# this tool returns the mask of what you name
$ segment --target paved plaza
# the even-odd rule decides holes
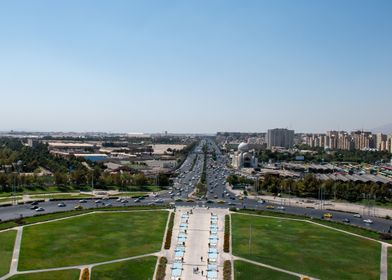
[[[225,255],[223,252],[224,228],[224,219],[229,210],[225,209],[210,209],[203,207],[196,207],[192,208],[184,207],[179,207],[176,211],[172,240],[172,247],[168,255],[168,263],[166,275],[166,279],[222,279],[223,263],[225,259]]]

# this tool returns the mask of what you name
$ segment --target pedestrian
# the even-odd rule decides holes
[[[201,258],[201,261],[203,261],[203,257],[201,256],[200,260]]]
[[[202,269],[202,273],[201,271],[202,277],[204,272]]]

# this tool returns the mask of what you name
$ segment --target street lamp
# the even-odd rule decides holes
[[[14,179],[14,183],[12,187],[12,197],[13,195],[12,202],[13,204],[17,204],[16,191],[16,183],[17,177],[20,173],[20,167],[22,166],[23,162],[20,160],[19,160],[15,163],[13,163],[14,168],[16,172]]]

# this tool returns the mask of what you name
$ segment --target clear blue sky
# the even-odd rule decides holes
[[[330,129],[372,128],[392,122],[392,0],[306,0],[235,1],[223,0],[166,1],[66,0],[0,0],[0,130],[69,131],[158,132],[262,131],[274,127],[287,127],[304,132],[320,132]]]

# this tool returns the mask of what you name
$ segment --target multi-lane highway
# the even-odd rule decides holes
[[[375,230],[381,232],[386,232],[392,229],[392,221],[385,219],[374,217],[365,216],[361,217],[356,217],[351,213],[305,208],[294,205],[280,205],[279,201],[273,204],[237,196],[226,188],[226,178],[231,172],[227,166],[228,158],[221,153],[219,149],[213,141],[209,139],[204,139],[198,143],[194,150],[190,153],[182,165],[176,172],[177,176],[175,178],[171,189],[152,195],[143,199],[130,198],[114,199],[107,198],[92,200],[65,200],[62,205],[60,201],[49,201],[41,202],[37,205],[28,204],[11,206],[4,207],[0,207],[0,219],[4,221],[18,218],[21,216],[25,217],[45,213],[50,213],[62,211],[72,210],[79,205],[86,209],[115,206],[150,205],[170,204],[178,206],[183,206],[222,207],[233,207],[243,209],[255,209],[280,212],[316,218],[323,218],[326,213],[332,214],[331,220],[344,223],[349,223],[358,226]],[[205,156],[203,150],[203,145],[207,145],[208,151],[206,161],[206,184],[208,188],[206,196],[201,198],[196,198],[193,194],[196,185],[199,181],[203,171],[204,159]],[[369,218],[374,222],[371,224],[363,222]],[[40,212],[31,207],[40,207],[44,210]]]

